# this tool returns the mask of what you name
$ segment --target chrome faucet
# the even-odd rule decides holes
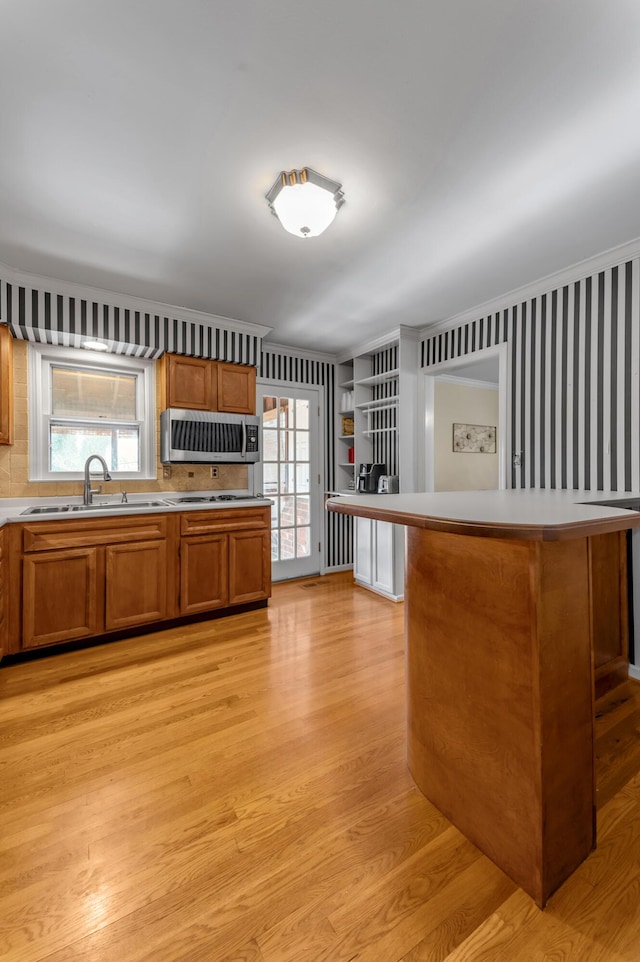
[[[92,498],[93,494],[99,494],[102,490],[102,484],[96,489],[91,488],[90,466],[92,461],[96,459],[100,462],[103,470],[103,480],[108,481],[112,481],[106,462],[102,456],[95,454],[89,456],[85,462],[84,471],[84,481],[83,502],[86,506],[92,504]]]

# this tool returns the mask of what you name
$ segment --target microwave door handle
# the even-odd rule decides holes
[[[247,437],[246,423],[243,419],[242,424],[242,450],[241,455],[243,459],[246,459]]]

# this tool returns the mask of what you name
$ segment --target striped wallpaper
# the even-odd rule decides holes
[[[167,350],[174,353],[257,366],[262,338],[254,335],[203,322],[193,321],[116,306],[103,301],[89,300],[13,283],[0,277],[0,321],[7,323],[16,337],[36,342],[78,346],[81,337],[94,337],[111,342],[116,353],[155,358]]]
[[[372,413],[371,418],[372,427],[381,433],[373,434],[372,457],[373,463],[385,463],[387,474],[398,475],[398,401],[392,401],[388,406]],[[398,344],[377,352],[371,356],[371,375],[378,375],[398,369]],[[376,401],[388,398],[398,398],[399,380],[397,375],[373,387],[373,397]]]
[[[524,300],[510,307],[424,339],[421,345],[421,362],[424,370],[442,361],[461,357],[505,341],[508,345],[511,419],[509,440],[512,487],[579,488],[590,490],[630,490],[640,488],[640,258],[635,258]],[[521,467],[514,467],[512,455],[521,454]]]
[[[295,356],[263,348],[257,376],[274,382],[295,383],[307,386],[324,386],[325,418],[324,458],[325,464],[324,491],[334,491],[336,486],[335,437],[336,419],[335,390],[336,365],[329,362]],[[352,564],[352,518],[324,511],[324,567],[329,568]]]

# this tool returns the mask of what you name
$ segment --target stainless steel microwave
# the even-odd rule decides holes
[[[181,409],[166,409],[160,415],[161,439],[161,463],[254,463],[260,460],[260,418],[252,415],[232,414]]]

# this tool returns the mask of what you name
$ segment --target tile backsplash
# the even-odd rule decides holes
[[[82,482],[29,482],[28,414],[27,342],[15,339],[14,344],[14,445],[0,445],[0,498],[16,497],[77,496],[82,495]],[[219,477],[211,480],[209,465],[171,465],[171,479],[163,479],[163,466],[157,458],[156,469],[156,478],[142,481],[120,481],[104,483],[103,494],[119,493],[123,490],[133,493],[142,491],[161,492],[207,490],[216,491],[248,488],[248,468],[243,465],[219,465]],[[158,454],[160,450],[159,427],[159,412],[161,408],[160,389],[160,379],[156,377],[156,444]]]

